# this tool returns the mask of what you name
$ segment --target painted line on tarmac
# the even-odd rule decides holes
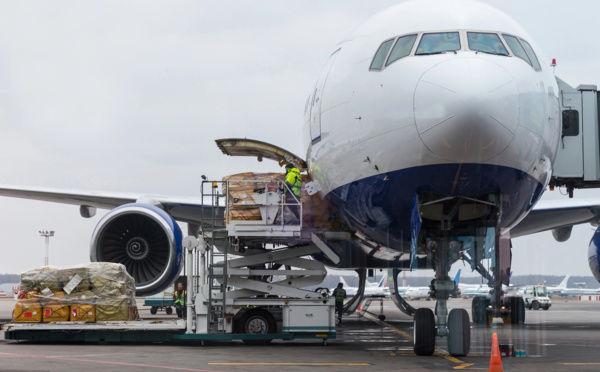
[[[153,365],[131,363],[93,360],[61,357],[45,356],[25,354],[10,353],[0,352],[0,355],[26,357],[42,359],[61,360],[100,364],[104,364],[117,365],[131,367],[138,367],[151,368],[171,370],[186,371],[199,372],[218,372],[213,370],[198,369],[181,367]]]
[[[369,366],[373,364],[367,363],[309,363],[311,362],[303,363],[302,362],[296,363],[273,363],[251,362],[217,362],[213,363],[207,363],[210,365],[225,365],[248,366],[254,365],[275,366]]]
[[[377,323],[391,329],[397,333],[407,338],[411,341],[414,341],[413,337],[409,334],[403,331],[396,328],[391,325],[380,320],[367,313],[367,314],[363,315],[376,323]],[[442,357],[454,363],[459,364],[459,365],[453,368],[460,369],[456,367],[465,368],[469,366],[462,366],[468,364],[454,357],[439,349],[435,348],[434,353],[438,356]]]

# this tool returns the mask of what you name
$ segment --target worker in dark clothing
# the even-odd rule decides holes
[[[187,291],[183,288],[183,283],[179,282],[177,285],[177,290],[173,293],[173,298],[175,301],[175,306],[178,318],[182,318],[186,316]]]
[[[300,170],[296,168],[293,164],[289,163],[286,166],[286,174],[285,181],[286,185],[285,202],[287,204],[298,204],[301,198],[302,182],[300,174]],[[299,222],[300,219],[299,213],[298,211],[298,207],[288,206],[290,211],[291,211]]]
[[[343,288],[343,283],[340,282],[335,290],[334,290],[332,295],[335,297],[335,304],[338,320],[338,324],[341,324],[342,320],[342,316],[343,310],[344,300],[346,297],[346,292]]]

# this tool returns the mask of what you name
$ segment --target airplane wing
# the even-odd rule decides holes
[[[552,200],[539,202],[529,214],[510,231],[511,238],[514,238],[531,234],[584,223],[600,224],[600,200],[586,199],[577,200],[569,199],[567,200]]]
[[[175,220],[188,223],[197,224],[210,220],[215,212],[214,219],[222,222],[224,214],[224,207],[215,207],[208,205],[203,206],[201,198],[187,197],[173,197],[143,194],[106,192],[27,187],[0,185],[0,196],[37,200],[67,204],[78,205],[82,207],[87,207],[105,209],[113,209],[124,204],[139,202],[159,206],[169,213]]]

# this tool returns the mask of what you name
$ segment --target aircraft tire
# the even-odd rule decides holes
[[[418,308],[414,315],[414,353],[420,356],[430,356],[434,353],[435,347],[435,319],[433,311],[428,308]]]
[[[468,313],[465,309],[452,309],[449,314],[448,321],[448,351],[451,356],[467,356],[470,350],[471,335],[470,328],[470,321]]]
[[[238,320],[239,333],[250,334],[263,334],[276,333],[276,329],[277,327],[276,322],[271,313],[263,309],[252,309],[243,314],[239,321]],[[248,345],[266,345],[273,341],[269,339],[265,340],[250,340],[244,339],[243,342]]]
[[[510,312],[511,310],[510,323],[513,324],[523,324],[525,320],[525,305],[522,297],[508,297]]]
[[[380,321],[385,321],[386,317],[386,316],[382,314],[383,315],[379,315],[378,318]]]
[[[484,324],[487,322],[486,309],[486,298],[482,296],[475,296],[472,301],[472,312],[471,316],[472,316],[473,323],[478,324]]]

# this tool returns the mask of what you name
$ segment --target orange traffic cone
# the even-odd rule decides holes
[[[358,311],[361,311],[361,304],[359,304],[358,309]]]
[[[492,351],[489,369],[490,372],[503,372],[503,369],[499,347],[497,335],[496,333],[493,334]]]

